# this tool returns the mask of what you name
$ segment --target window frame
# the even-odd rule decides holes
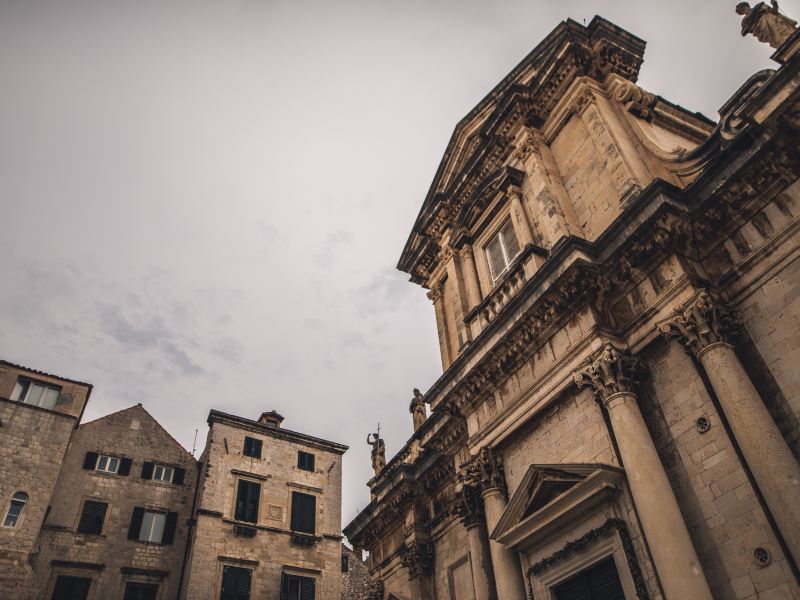
[[[20,375],[16,380],[9,399],[13,401],[48,410],[53,410],[57,404],[62,392],[62,387],[54,384],[47,383],[43,381],[28,377],[24,375]],[[56,395],[51,406],[40,403],[29,402],[28,399],[33,386],[37,386],[45,388],[39,397],[40,402],[43,399],[47,391],[55,391]]]
[[[297,468],[311,473],[315,472],[315,454],[302,450],[298,450]],[[303,466],[303,462],[301,459],[305,457],[310,457],[310,469],[309,465]],[[309,461],[306,459],[306,463]]]
[[[97,460],[95,464],[94,470],[101,473],[112,474],[118,474],[122,459],[118,457],[98,453]],[[112,470],[105,468],[100,468],[100,464],[102,459],[107,459],[106,466],[108,466],[112,461],[116,461],[116,466],[114,470]]]
[[[290,504],[289,527],[290,531],[305,535],[315,536],[317,531],[318,519],[317,519],[319,508],[318,497],[317,495],[297,490],[290,490]],[[312,516],[313,518],[313,524],[312,531],[306,531],[295,527],[295,495],[311,498],[314,500],[314,504]]]
[[[106,527],[107,519],[109,512],[110,503],[106,500],[93,497],[85,498],[81,506],[81,510],[78,516],[78,520],[75,529],[76,533],[83,535],[102,535]],[[86,509],[88,503],[99,504],[103,504],[105,508],[100,526],[99,531],[81,531],[81,525],[83,522]]]
[[[159,509],[154,509],[145,507],[138,536],[138,541],[147,543],[162,544],[167,521],[168,511]],[[145,526],[146,519],[148,514],[154,515],[152,520],[148,538],[152,536],[156,522],[155,516],[161,517],[163,521],[160,528],[160,534],[158,539],[143,539],[142,536]]]
[[[30,495],[23,491],[16,491],[11,497],[9,501],[3,518],[2,527],[8,529],[17,529],[23,521],[25,510],[30,500]],[[19,511],[12,516],[12,510],[15,506],[19,506]],[[13,523],[8,524],[9,518],[13,518]]]
[[[171,466],[163,465],[156,462],[153,466],[153,471],[152,475],[151,480],[156,481],[163,483],[172,483],[174,479],[175,473],[175,468]],[[160,468],[162,474],[169,472],[169,478],[159,477],[157,475]]]
[[[263,502],[261,497],[263,492],[262,482],[240,477],[235,480],[235,492],[233,495],[233,519],[242,523],[248,523],[252,525],[257,525],[261,520],[261,514]],[[240,487],[243,483],[247,485],[258,486],[257,502],[255,518],[251,521],[244,518],[240,518],[238,509],[239,503],[239,499]]]
[[[492,287],[507,272],[515,260],[522,252],[522,248],[512,219],[510,213],[499,220],[499,225],[487,239],[483,245],[484,255],[487,265]],[[502,258],[505,265],[503,269],[495,274],[492,265],[492,259],[490,253],[490,247],[496,240],[498,240]],[[503,234],[507,231],[510,231],[516,241],[517,249],[516,253],[511,257],[506,246],[506,241]]]
[[[244,456],[261,460],[263,453],[263,440],[249,436],[245,436],[242,449],[243,456]],[[252,453],[248,453],[248,444],[250,448]],[[252,442],[249,445],[248,442]]]

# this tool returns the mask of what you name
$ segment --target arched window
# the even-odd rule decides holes
[[[18,492],[13,495],[7,512],[3,524],[4,527],[15,528],[21,516],[25,506],[28,501],[28,495],[23,492]]]

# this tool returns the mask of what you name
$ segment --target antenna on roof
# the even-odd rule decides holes
[[[192,456],[194,457],[196,450],[196,445],[198,430],[196,427],[195,434],[193,443]]]

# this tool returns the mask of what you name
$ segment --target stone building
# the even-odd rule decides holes
[[[354,551],[342,543],[342,562],[341,566],[342,592],[341,596],[342,600],[365,600],[369,592],[371,583],[371,578],[368,565],[363,561],[363,553]]]
[[[800,37],[791,21],[762,2],[751,9],[742,2],[743,30],[775,46],[776,69],[757,72],[722,106],[716,123],[636,85],[646,42],[597,16],[586,27],[571,20],[561,23],[457,125],[402,254],[398,267],[427,290],[435,311],[444,373],[423,396],[431,410],[426,419],[417,394],[411,406],[415,430],[405,446],[369,482],[371,502],[344,530],[351,543],[370,551],[373,598],[475,600],[574,599],[712,599],[799,598],[800,530],[800,381],[796,366],[800,357]]]
[[[0,511],[0,597],[4,600],[247,600],[252,597],[280,600],[341,600],[344,563],[340,532],[342,461],[346,446],[281,428],[282,417],[272,410],[255,421],[211,410],[207,445],[197,462],[140,404],[78,426],[92,386],[0,361]]]
[[[28,558],[36,551],[39,535],[71,437],[78,424],[92,390],[91,385],[26,368],[0,360],[0,512],[0,589],[2,598],[14,598],[26,592],[34,576]]]
[[[341,503],[342,457],[346,446],[281,428],[282,417],[273,411],[264,414],[256,421],[211,410],[208,420],[209,428],[207,443],[199,462],[203,465],[198,488],[195,531],[189,560],[186,598],[193,600],[245,600],[250,597],[289,600],[341,600]]]
[[[87,597],[144,600],[178,597],[197,473],[197,462],[140,404],[79,426],[68,448],[41,533],[38,550],[32,557],[36,595],[40,598],[80,598],[79,591],[87,591]]]

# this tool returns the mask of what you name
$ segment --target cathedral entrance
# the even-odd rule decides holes
[[[553,589],[556,600],[625,600],[625,596],[613,558],[610,557],[594,565],[566,581],[559,584]]]

